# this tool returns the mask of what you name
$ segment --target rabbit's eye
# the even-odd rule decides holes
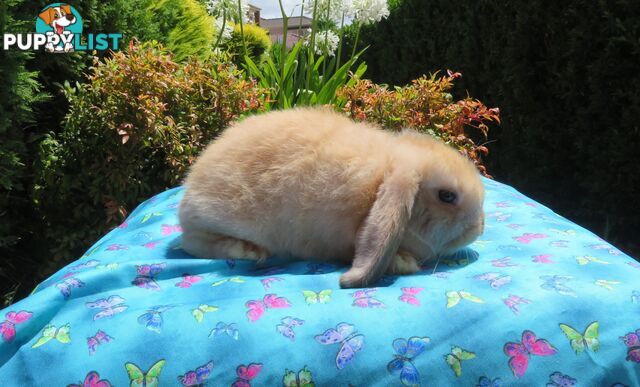
[[[439,200],[445,203],[452,204],[456,201],[457,197],[456,193],[450,191],[444,190],[440,190],[438,194]]]

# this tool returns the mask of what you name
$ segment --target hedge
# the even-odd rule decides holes
[[[492,130],[488,168],[495,177],[512,185],[636,255],[640,255],[637,232],[640,228],[640,209],[638,191],[640,184],[640,131],[638,121],[640,114],[640,2],[628,0],[580,0],[568,2],[485,0],[463,0],[454,2],[443,0],[403,0],[393,9],[389,18],[364,29],[360,36],[361,47],[370,46],[363,56],[368,66],[368,74],[374,81],[402,85],[422,73],[442,69],[452,69],[463,73],[458,93],[469,92],[490,106],[500,106],[502,125]]]

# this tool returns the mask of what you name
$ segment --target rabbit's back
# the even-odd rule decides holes
[[[181,221],[186,229],[194,222],[204,223],[209,230],[253,242],[277,254],[287,253],[302,257],[351,259],[357,230],[374,202],[378,187],[391,164],[390,143],[396,141],[394,136],[363,124],[358,124],[336,113],[313,109],[295,109],[251,117],[231,127],[207,148],[193,167],[186,181],[187,192],[181,207]]]

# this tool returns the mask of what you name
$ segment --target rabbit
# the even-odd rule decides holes
[[[351,268],[340,277],[340,286],[344,288],[365,287],[375,282],[385,273],[408,274],[418,271],[423,261],[453,252],[474,241],[484,231],[484,186],[474,164],[454,149],[428,135],[411,130],[390,133],[368,123],[357,123],[344,115],[325,108],[296,108],[251,116],[232,125],[207,147],[192,166],[185,180],[185,192],[179,207],[179,217],[183,232],[183,249],[198,258],[243,258],[261,261],[273,255],[326,261],[331,260],[351,263]]]

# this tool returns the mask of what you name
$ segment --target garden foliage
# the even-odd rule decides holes
[[[151,44],[124,52],[115,53],[112,58],[96,63],[85,84],[65,88],[70,107],[61,133],[49,136],[40,144],[40,166],[34,199],[46,225],[45,238],[53,247],[54,258],[60,260],[78,256],[101,235],[121,222],[130,210],[152,194],[180,184],[186,170],[206,144],[231,122],[247,112],[259,111],[263,105],[264,92],[251,81],[246,81],[233,65],[192,59],[180,64]]]
[[[609,240],[640,254],[636,231],[640,228],[640,207],[637,203],[640,178],[638,171],[640,138],[638,119],[640,115],[640,2],[630,0],[553,2],[535,1],[524,2],[477,0],[454,2],[442,0],[403,0],[398,2],[388,18],[377,24],[365,27],[360,34],[360,47],[369,46],[363,57],[368,66],[368,74],[374,81],[401,85],[427,71],[451,67],[466,75],[459,83],[460,91],[467,90],[485,102],[501,108],[502,125],[493,131],[492,155],[487,162],[493,174],[595,231]]]
[[[368,80],[358,80],[355,84],[342,87],[338,92],[338,97],[344,99],[339,105],[344,103],[343,110],[356,120],[364,120],[376,123],[384,128],[397,131],[406,128],[410,128],[425,132],[441,139],[474,161],[481,173],[488,175],[486,168],[483,164],[482,156],[488,154],[488,150],[485,146],[475,143],[468,134],[469,128],[476,128],[485,139],[490,128],[486,125],[492,122],[499,122],[499,110],[495,108],[488,108],[478,100],[468,97],[456,102],[450,93],[455,79],[462,74],[449,72],[447,76],[438,77],[436,73],[413,80],[407,86],[390,89],[386,86],[376,84]]]

